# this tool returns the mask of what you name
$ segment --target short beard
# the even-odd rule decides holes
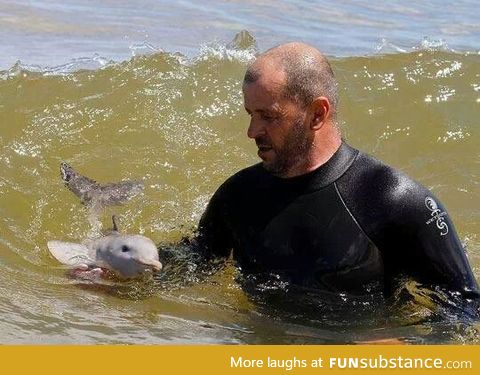
[[[303,126],[303,123],[301,119],[297,119],[294,123],[291,130],[286,136],[284,140],[284,144],[281,149],[275,150],[276,158],[272,163],[266,164],[264,161],[263,167],[272,174],[279,177],[285,177],[292,169],[300,167],[304,164],[308,164],[308,153],[312,146],[313,142],[313,138],[308,137]]]

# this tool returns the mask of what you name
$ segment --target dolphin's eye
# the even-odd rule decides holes
[[[130,250],[130,249],[127,245],[123,245],[121,251],[124,252],[129,252]]]

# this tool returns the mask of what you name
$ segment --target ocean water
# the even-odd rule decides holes
[[[181,240],[192,235],[211,194],[230,174],[257,161],[255,146],[246,136],[248,118],[243,109],[241,84],[245,68],[256,52],[285,41],[304,40],[324,50],[330,57],[340,88],[340,124],[347,142],[402,170],[431,189],[445,204],[466,247],[475,275],[480,278],[480,226],[479,147],[480,69],[478,12],[474,1],[424,1],[419,5],[374,1],[305,2],[301,1],[207,1],[202,3],[158,1],[125,2],[115,1],[0,1],[0,252],[0,343],[348,343],[400,336],[413,343],[480,343],[478,323],[452,316],[435,306],[433,297],[412,283],[406,285],[414,300],[402,311],[391,314],[376,297],[360,298],[304,292],[285,297],[285,285],[271,281],[261,284],[253,294],[241,287],[241,276],[233,264],[199,282],[189,267],[188,251]],[[166,266],[166,275],[151,282],[94,287],[67,278],[64,270],[48,253],[46,242],[52,239],[80,241],[92,233],[90,213],[63,185],[58,174],[60,161],[67,161],[81,172],[103,183],[133,178],[144,182],[145,194],[124,206],[106,209],[98,214],[104,228],[110,227],[110,214],[118,214],[122,231],[145,234],[158,243],[161,252],[177,260]]]

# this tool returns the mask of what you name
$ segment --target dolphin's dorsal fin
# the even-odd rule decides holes
[[[112,215],[112,218],[113,228],[112,228],[114,232],[119,232],[117,223],[116,219],[116,215]]]

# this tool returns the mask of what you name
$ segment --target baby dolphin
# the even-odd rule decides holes
[[[58,241],[49,241],[47,245],[52,255],[61,263],[69,266],[76,271],[92,272],[101,276],[107,270],[122,278],[135,278],[149,272],[157,272],[162,269],[162,265],[159,260],[158,250],[152,240],[141,235],[123,235],[119,233],[117,224],[114,216],[112,216],[113,224],[113,231],[109,234],[103,237],[93,240],[88,241],[82,244]]]
[[[67,187],[76,195],[80,198],[83,204],[91,206],[98,206],[103,207],[111,205],[115,205],[124,203],[142,192],[144,187],[142,183],[137,181],[123,181],[116,183],[112,183],[101,185],[97,182],[76,172],[69,164],[62,162],[60,168],[62,179]]]
[[[142,235],[128,235],[119,233],[115,217],[112,216],[113,229],[109,234],[99,238],[86,241],[82,243],[76,243],[57,241],[50,241],[46,244],[52,255],[60,262],[71,267],[73,275],[85,278],[103,276],[106,269],[122,278],[135,278],[149,272],[156,272],[162,269],[157,248],[152,240]],[[67,163],[62,162],[60,166],[61,177],[66,186],[81,199],[82,203],[86,205],[91,209],[91,213],[95,215],[100,211],[96,209],[106,206],[124,203],[143,191],[143,183],[132,181],[125,181],[101,185],[95,181],[78,173]]]

